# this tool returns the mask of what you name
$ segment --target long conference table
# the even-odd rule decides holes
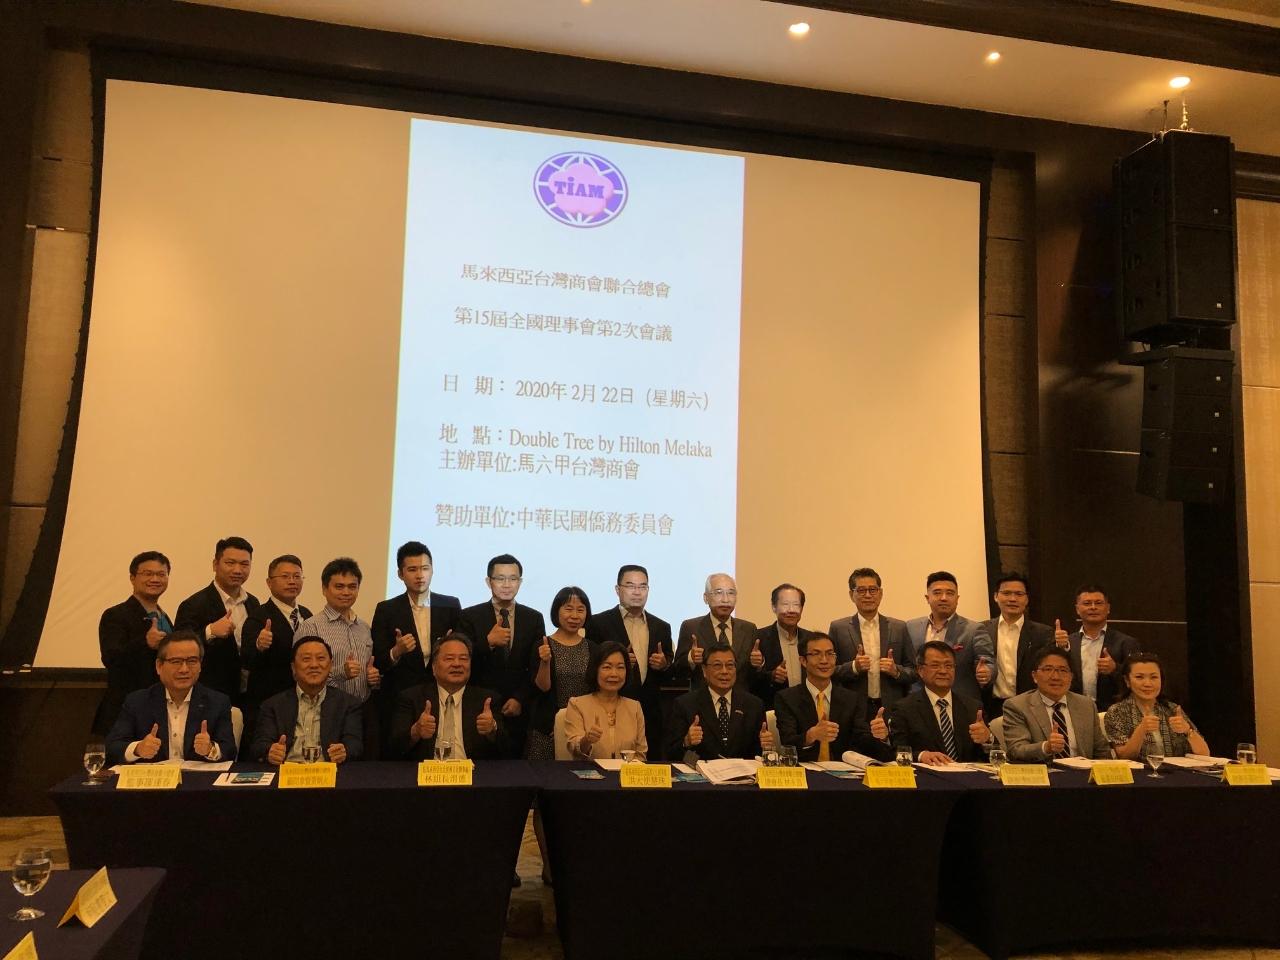
[[[53,788],[73,868],[156,866],[168,870],[143,947],[143,957],[223,958],[231,956],[379,957],[407,951],[430,957],[499,958],[511,880],[529,807],[536,797],[545,825],[560,935],[567,960],[668,955],[715,957],[933,956],[935,920],[947,922],[994,958],[1025,950],[1117,940],[1159,943],[1212,940],[1279,945],[1280,795],[1275,788],[1229,787],[1204,776],[1177,770],[1156,781],[1137,771],[1134,786],[1090,786],[1082,772],[1055,771],[1049,788],[1004,788],[983,774],[918,772],[916,790],[870,790],[858,782],[809,771],[807,791],[764,791],[753,787],[678,783],[668,790],[621,789],[616,772],[586,781],[572,773],[589,763],[478,763],[473,787],[419,788],[412,763],[354,763],[340,768],[336,791],[212,786],[213,774],[186,773],[178,790],[145,792],[81,786],[76,776]]]

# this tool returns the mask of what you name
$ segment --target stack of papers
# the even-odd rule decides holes
[[[1168,766],[1194,770],[1219,770],[1230,761],[1226,758],[1222,758],[1197,755],[1189,755],[1182,757],[1167,757],[1164,762]]]
[[[210,762],[170,759],[172,760],[160,761],[157,765],[174,766],[179,764],[182,770],[207,773],[227,771],[231,769],[233,761]],[[134,764],[119,764],[109,768],[111,772],[117,774],[124,768]]]
[[[1089,770],[1097,763],[1126,763],[1130,769],[1140,770],[1144,769],[1144,764],[1134,761],[1125,761],[1112,759],[1108,760],[1095,760],[1083,757],[1054,758],[1053,764],[1069,769],[1082,770]]]
[[[937,773],[960,773],[989,772],[993,769],[989,765],[961,762],[955,762],[947,764],[934,765],[916,762],[913,766]]]
[[[256,772],[238,773],[224,772],[217,777],[214,782],[214,786],[268,786],[272,783],[275,776],[274,772]]]
[[[594,761],[602,770],[614,772],[620,771],[624,762],[621,758],[601,758]]]
[[[876,765],[880,765],[881,762],[855,751],[850,750],[843,753],[841,759],[841,766],[860,771],[864,771],[869,766]]]
[[[734,784],[751,783],[755,781],[758,764],[755,760],[741,759],[718,759],[714,760],[700,760],[697,764],[697,771],[707,778],[712,784]]]

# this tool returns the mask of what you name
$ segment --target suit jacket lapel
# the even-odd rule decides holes
[[[718,641],[718,634],[712,623],[712,616],[709,614],[701,620],[695,629],[695,633],[699,638],[704,647]]]
[[[941,752],[945,752],[944,741],[936,712],[926,691],[922,687],[918,703],[918,707],[934,744],[931,749]]]

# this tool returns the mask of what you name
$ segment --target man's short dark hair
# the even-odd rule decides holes
[[[559,610],[566,603],[575,598],[581,601],[586,609],[586,618],[591,619],[591,607],[589,599],[582,588],[575,586],[567,586],[560,589],[554,597],[550,613],[550,619],[553,625],[558,628],[561,626],[559,619]]]
[[[881,578],[877,571],[869,567],[861,567],[852,571],[848,580],[848,586],[850,590],[855,590],[856,580],[862,578],[874,578],[877,586],[882,586]]]
[[[802,609],[805,605],[806,599],[804,591],[796,585],[789,583],[782,583],[774,588],[771,593],[771,606],[777,606],[779,593],[784,590],[795,590],[799,595]]]
[[[944,570],[941,570],[930,573],[927,577],[926,582],[926,591],[936,582],[950,582],[954,584],[958,587],[958,581],[954,574]]]
[[[353,575],[358,582],[362,582],[362,572],[358,564],[352,557],[340,557],[330,561],[324,566],[321,576],[322,586],[327,587],[332,577],[342,574]]]
[[[464,633],[455,630],[450,632],[444,637],[432,644],[428,659],[430,664],[434,664],[439,650],[447,643],[452,642],[457,642],[463,644],[466,649],[469,656],[473,654],[473,646],[470,638]]]
[[[230,536],[217,541],[215,549],[215,561],[219,560],[226,549],[236,549],[249,553],[252,557],[253,550],[252,545],[245,538],[237,536]]]
[[[607,658],[615,653],[622,654],[624,666],[629,663],[625,646],[616,641],[607,641],[599,644],[591,645],[589,660],[585,679],[589,693],[599,691],[599,683],[598,676],[600,667]]]
[[[277,557],[270,561],[268,568],[268,577],[273,576],[277,567],[282,564],[291,564],[297,566],[301,569],[303,565],[301,559],[295,555],[286,554]]]
[[[807,636],[802,634],[798,641],[797,648],[799,656],[803,657],[807,657],[807,649],[810,642],[817,640],[825,639],[832,643],[834,648],[834,642],[828,633],[821,632],[815,632]]]
[[[718,640],[704,647],[703,661],[704,665],[713,653],[721,653],[726,652],[733,656],[733,664],[736,670],[736,658],[732,646],[727,642]]]
[[[648,582],[649,576],[647,569],[643,566],[636,564],[625,564],[619,568],[616,583],[620,585],[625,575],[631,572],[637,572],[643,574]]]
[[[1101,593],[1105,601],[1109,602],[1109,596],[1107,591],[1102,584],[1086,582],[1076,588],[1073,599],[1077,603],[1081,595],[1085,593]]]
[[[174,630],[162,638],[156,649],[156,660],[161,661],[165,659],[164,655],[168,646],[175,642],[194,642],[198,645],[199,655],[203,661],[205,651],[203,643],[197,632],[189,629]]]
[[[518,559],[512,555],[508,554],[502,554],[491,559],[488,563],[486,577],[492,578],[495,566],[500,565],[513,565],[517,566],[519,576],[523,577],[523,569],[522,565]]]
[[[1026,575],[1016,570],[1000,572],[995,582],[994,591],[998,591],[1005,583],[1014,582],[1020,582],[1027,593],[1030,593],[1029,585],[1029,581]]]
[[[402,571],[407,558],[417,556],[426,555],[429,561],[433,563],[433,559],[430,550],[424,543],[417,541],[408,541],[400,546],[396,553],[397,569]]]
[[[956,656],[955,652],[949,645],[942,641],[936,640],[932,640],[923,644],[916,654],[916,660],[917,666],[922,666],[925,661],[925,653],[930,650],[947,655],[955,662]]]
[[[293,644],[291,654],[291,661],[296,662],[297,653],[300,647],[307,643],[320,643],[326,650],[332,660],[333,654],[332,649],[327,641],[320,636],[312,634],[296,638]]]
[[[1071,661],[1068,653],[1055,645],[1051,645],[1042,648],[1035,653],[1032,666],[1033,670],[1038,670],[1046,659],[1050,657],[1057,657],[1063,660],[1070,671],[1071,667]]]
[[[130,562],[129,569],[129,575],[132,577],[136,575],[140,566],[144,563],[155,561],[163,565],[167,571],[171,571],[171,565],[169,559],[162,552],[151,550],[153,551],[145,551],[134,556]]]

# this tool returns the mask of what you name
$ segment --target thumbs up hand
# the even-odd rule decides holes
[[[210,638],[225,638],[234,634],[234,623],[232,620],[229,608],[221,618],[209,625]]]
[[[985,723],[981,708],[977,713],[975,721],[969,725],[969,734],[972,742],[979,745],[988,743],[992,737],[991,731]]]
[[[1065,750],[1066,742],[1063,736],[1054,728],[1050,733],[1049,737],[1045,742],[1044,751],[1047,756],[1052,756]]]
[[[859,642],[854,660],[855,673],[865,673],[869,671],[871,662],[869,655],[866,654],[865,647]]]
[[[255,646],[258,652],[266,652],[271,646],[273,641],[271,620],[268,618],[265,622],[255,641]]]
[[[158,724],[154,724],[148,734],[140,741],[135,749],[135,754],[142,759],[149,760],[154,759],[158,753],[162,745],[161,741],[158,735]]]
[[[347,679],[353,679],[359,675],[360,671],[360,663],[352,652],[348,654],[344,662],[344,672]]]
[[[395,641],[393,649],[394,659],[398,660],[402,656],[415,650],[418,645],[415,635],[411,633],[403,634],[398,628],[394,631]]]
[[[338,764],[344,763],[347,758],[347,751],[345,745],[341,743],[333,743],[327,749],[329,761]]]
[[[788,676],[785,661],[780,661],[773,671],[772,675],[772,679],[775,684],[784,685],[788,684]]]
[[[552,657],[552,649],[548,637],[544,636],[538,648],[538,654],[541,662],[545,663],[551,661]]]
[[[491,711],[492,698],[486,698],[482,710],[477,716],[476,725],[477,732],[481,735],[487,737],[491,737],[496,733],[497,727],[497,723]]]
[[[365,670],[366,680],[370,688],[375,690],[380,688],[381,680],[381,673],[375,665],[372,655],[366,664]]]
[[[882,741],[887,741],[889,738],[889,732],[888,725],[884,716],[885,711],[882,705],[878,710],[870,725],[871,732],[873,736]]]
[[[598,720],[593,720],[591,728],[583,735],[582,742],[588,746],[593,745],[599,741],[603,732]]]
[[[806,745],[816,742],[832,742],[839,736],[839,724],[829,720],[821,720],[806,732]]]
[[[284,763],[287,753],[287,739],[285,735],[281,735],[277,741],[270,746],[267,755],[267,761],[272,764],[277,765]]]
[[[703,652],[696,636],[695,636],[688,654],[691,665],[701,665],[703,661]]]
[[[649,654],[648,663],[650,669],[661,671],[667,668],[668,662],[665,654],[660,644],[655,646],[654,650]]]
[[[1109,675],[1115,672],[1116,668],[1116,662],[1112,658],[1107,648],[1103,646],[1101,655],[1098,660],[1097,668],[1099,674]]]
[[[695,715],[694,721],[687,731],[684,740],[685,747],[695,747],[701,744],[703,736],[699,715]]]
[[[414,741],[434,738],[437,728],[437,722],[432,713],[432,706],[431,701],[427,700],[422,713],[411,729],[411,736]]]
[[[881,657],[879,663],[879,668],[881,672],[895,678],[898,677],[899,669],[893,654],[892,648],[889,648],[886,656]]]
[[[1070,650],[1070,643],[1069,636],[1066,630],[1062,628],[1060,619],[1055,619],[1054,630],[1054,636],[1055,644],[1061,649],[1066,650]]]
[[[753,668],[758,669],[762,667],[764,663],[764,658],[760,648],[760,640],[757,638],[754,643],[750,655],[749,660],[750,664]]]
[[[1180,734],[1188,734],[1191,730],[1190,724],[1183,713],[1180,705],[1176,710],[1175,714],[1169,720],[1170,729],[1174,732]]]
[[[167,635],[158,628],[158,616],[149,616],[150,625],[146,634],[145,641],[148,647],[153,650],[157,649],[161,641]]]
[[[1135,729],[1142,733],[1144,737],[1154,734],[1158,734],[1160,722],[1159,716],[1154,712],[1143,717]]]
[[[212,750],[212,739],[209,734],[207,720],[203,720],[199,731],[194,738],[193,743],[193,751],[198,755],[202,757],[208,757]]]
[[[636,668],[638,665],[638,660],[634,648],[629,645],[627,647],[627,653],[629,668]]]
[[[759,739],[762,752],[769,751],[774,749],[774,737],[768,726],[767,721],[764,721],[759,732]]]

